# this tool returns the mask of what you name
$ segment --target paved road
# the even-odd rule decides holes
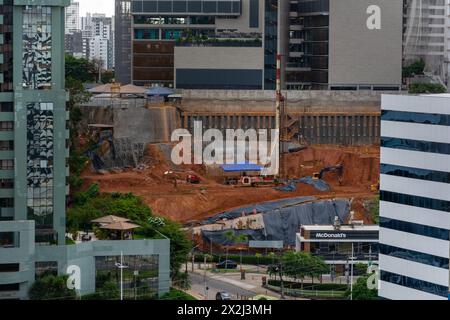
[[[215,300],[215,296],[217,292],[221,291],[225,291],[232,295],[232,299],[241,299],[242,296],[252,297],[256,295],[257,293],[237,286],[230,283],[208,277],[206,277],[206,286],[210,289],[207,292],[207,300]],[[197,273],[191,273],[189,274],[191,281],[191,291],[195,292],[199,296],[205,297],[205,280],[204,276]]]

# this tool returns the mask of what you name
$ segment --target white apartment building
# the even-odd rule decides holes
[[[93,14],[87,13],[86,16],[81,19],[83,38],[83,54],[86,58],[91,59],[95,57],[102,60],[104,69],[114,69],[114,33],[113,18],[108,17],[104,14],[99,14],[95,13]],[[105,45],[108,46],[106,50],[103,49]]]
[[[421,57],[426,61],[426,72],[432,75],[439,76],[442,81],[445,81],[447,71],[445,65],[447,59],[446,42],[448,10],[448,0],[405,0],[404,15],[404,58],[407,62],[411,62]]]
[[[440,95],[410,96],[383,95],[382,100],[380,190],[380,239],[379,243],[380,285],[379,295],[383,298],[397,300],[447,300],[449,289],[450,179],[450,93]]]
[[[68,34],[81,30],[80,25],[80,8],[79,3],[72,0],[70,5],[65,9],[65,33]]]
[[[103,38],[99,36],[95,36],[89,39],[89,52],[88,59],[91,60],[101,60],[102,62],[102,68],[107,68],[108,58],[108,45],[109,43],[107,39],[103,39]]]

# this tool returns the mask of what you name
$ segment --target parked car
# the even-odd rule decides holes
[[[216,265],[216,268],[221,269],[236,269],[237,267],[237,263],[231,260],[224,260]]]
[[[216,293],[216,300],[231,300],[231,295],[228,293],[224,291],[223,291]]]

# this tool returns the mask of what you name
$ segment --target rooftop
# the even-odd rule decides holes
[[[337,229],[332,225],[302,225],[304,226],[300,226],[305,230],[312,231],[379,231],[379,226],[377,225],[341,225],[339,229]]]

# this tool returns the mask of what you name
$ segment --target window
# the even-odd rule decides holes
[[[14,187],[14,180],[12,179],[0,179],[0,189],[13,189]]]
[[[440,200],[422,197],[409,195],[386,191],[380,191],[380,200],[390,202],[419,207],[435,210],[450,212],[450,201]]]
[[[450,126],[450,115],[438,114],[423,113],[407,112],[400,111],[382,110],[382,120],[387,121],[408,122],[413,123],[428,124],[437,125]]]
[[[19,237],[20,233],[16,232],[0,232],[0,248],[13,248],[18,246],[19,242]]]
[[[0,160],[0,170],[13,170],[14,168],[14,160]]]
[[[424,236],[426,237],[430,237],[443,240],[449,240],[449,230],[413,223],[391,219],[383,217],[380,217],[380,227],[411,233]]]
[[[382,270],[380,273],[380,280],[384,281],[422,291],[432,294],[442,296],[447,298],[448,294],[448,287],[439,285],[425,281],[396,274]]]
[[[36,262],[35,265],[35,275],[36,279],[37,279],[50,275],[58,276],[58,263],[55,261],[47,261],[43,262]]]
[[[0,121],[0,131],[13,131],[14,129],[14,122],[10,121]]]
[[[0,105],[0,112],[13,112],[14,110],[14,104],[11,102],[1,102]]]
[[[0,273],[5,272],[18,272],[20,268],[18,263],[9,263],[7,264],[0,264]]]
[[[146,296],[151,297],[157,295],[158,291],[158,275],[159,271],[157,255],[153,255],[143,256],[138,255],[134,256],[123,256],[123,264],[129,267],[123,273],[123,282],[130,284],[124,290],[124,298],[129,299],[134,299],[137,294],[140,297]],[[118,288],[120,285],[120,272],[115,264],[120,262],[120,256],[105,256],[101,257],[95,257],[96,271],[96,290],[101,291],[105,283],[112,281],[116,283]]]
[[[381,145],[382,147],[398,149],[409,150],[424,152],[436,153],[443,154],[450,154],[450,144],[416,140],[384,137],[381,137]]]
[[[23,6],[23,39],[22,43],[23,47],[23,87],[27,89],[38,90],[47,89],[51,89],[52,73],[52,58],[51,54],[52,48],[52,16],[51,12],[52,8],[49,6],[33,6]]]
[[[0,292],[14,291],[18,291],[20,290],[20,286],[17,282],[16,284],[1,284],[0,287]]]
[[[10,151],[14,150],[14,141],[0,141],[0,151]]]
[[[53,103],[31,103],[27,105],[27,128],[28,132],[27,149],[27,199],[28,219],[35,220],[37,229],[51,229],[53,224]]]
[[[383,174],[422,180],[433,181],[437,182],[450,183],[450,173],[446,172],[436,171],[423,169],[413,168],[400,166],[385,164],[381,164],[380,171]]]
[[[380,254],[388,255],[394,257],[416,262],[433,266],[441,268],[448,269],[449,265],[449,259],[428,254],[396,247],[383,244],[379,244]]]

